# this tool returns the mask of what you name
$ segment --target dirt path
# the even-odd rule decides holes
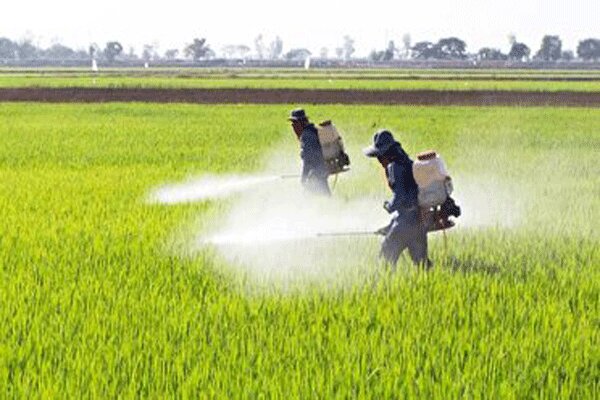
[[[394,104],[429,105],[516,106],[555,106],[600,107],[600,92],[539,92],[517,91],[446,91],[424,90],[320,90],[292,89],[142,89],[122,88],[116,89],[102,88],[3,88],[0,91],[0,102],[36,102],[65,103],[126,102],[176,103],[220,104],[235,103],[280,104]]]

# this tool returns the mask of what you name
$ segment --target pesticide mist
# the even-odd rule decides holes
[[[214,247],[231,267],[258,283],[340,283],[360,272],[359,267],[373,255],[379,243],[375,235],[366,233],[363,237],[329,237],[320,235],[341,232],[371,232],[385,224],[387,218],[379,209],[376,199],[365,199],[346,201],[335,198],[319,198],[303,192],[297,181],[279,181],[253,188],[239,196],[228,214],[215,224],[215,229],[199,234],[194,243],[198,250],[208,246]]]
[[[175,184],[169,184],[158,188],[151,193],[149,197],[149,202],[153,203],[174,204],[222,198],[250,189],[255,186],[278,180],[280,177],[276,175],[268,176],[207,176],[196,179],[191,179],[183,183]]]
[[[304,193],[298,178],[286,179],[274,172],[294,170],[289,166],[278,165],[256,175],[211,175],[159,187],[150,194],[149,201],[169,205],[227,198],[227,212],[192,226],[190,237],[186,239],[186,254],[196,255],[210,249],[225,263],[228,272],[251,283],[283,289],[296,285],[316,284],[337,287],[362,281],[367,274],[373,274],[365,266],[375,264],[381,238],[369,233],[387,224],[390,218],[380,205],[390,194],[383,186],[381,193],[349,198],[335,192],[330,199]],[[455,196],[463,211],[463,216],[457,220],[457,226],[450,235],[458,234],[461,229],[479,229],[489,227],[512,228],[520,222],[520,210],[514,199],[511,188],[492,176],[456,176],[455,183],[456,191]],[[339,185],[352,188],[369,173],[375,172],[367,162],[358,160],[353,171],[340,177]],[[370,182],[381,187],[381,178],[375,175]],[[433,252],[436,248],[436,235],[430,235]],[[346,232],[360,234],[349,236],[327,235]]]

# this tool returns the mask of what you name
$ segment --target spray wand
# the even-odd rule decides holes
[[[336,237],[359,236],[363,236],[380,235],[384,234],[382,232],[378,230],[379,231],[359,231],[337,232],[321,232],[316,234],[317,237]]]
[[[283,174],[278,176],[279,179],[296,179],[301,177],[301,175],[299,174]]]

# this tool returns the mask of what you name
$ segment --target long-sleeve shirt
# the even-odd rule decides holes
[[[387,203],[386,210],[391,213],[397,212],[397,221],[408,225],[414,225],[418,224],[418,187],[414,179],[412,171],[412,160],[406,158],[406,161],[394,161],[388,164],[386,171],[389,186],[392,191],[392,197]]]
[[[301,158],[303,162],[302,173],[302,182],[304,182],[310,177],[321,179],[326,179],[328,175],[327,167],[324,160],[321,145],[318,137],[318,133],[316,128],[313,124],[309,124],[304,128],[300,137],[301,154]]]

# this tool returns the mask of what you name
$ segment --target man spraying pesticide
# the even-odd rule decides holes
[[[393,215],[390,224],[377,232],[385,236],[381,246],[381,256],[394,266],[403,250],[407,248],[414,264],[428,268],[433,265],[428,257],[427,229],[420,221],[418,198],[419,189],[413,175],[413,162],[390,132],[386,130],[381,130],[375,133],[373,140],[373,145],[364,149],[364,154],[369,157],[376,157],[385,170],[388,184],[393,194],[391,200],[384,202],[384,210]]]
[[[388,130],[381,130],[375,133],[372,146],[366,148],[362,151],[369,157],[376,157],[385,171],[388,184],[393,194],[392,199],[384,202],[384,209],[393,216],[389,225],[374,232],[352,232],[351,235],[380,234],[385,237],[382,243],[380,255],[394,266],[403,250],[407,248],[414,264],[430,268],[432,263],[428,256],[427,232],[450,228],[455,224],[448,218],[451,216],[460,217],[460,209],[449,195],[452,191],[451,180],[447,173],[442,159],[433,151],[421,153],[417,156],[417,161],[414,163]],[[325,236],[335,236],[348,235],[344,233],[332,233]]]
[[[310,122],[303,108],[292,111],[288,119],[292,124],[293,130],[300,142],[301,150],[302,168],[301,181],[304,187],[310,192],[317,194],[329,196],[331,192],[328,182],[328,176],[349,170],[346,168],[350,163],[349,158],[344,150],[342,139],[334,125],[330,121],[326,121],[316,126]]]

